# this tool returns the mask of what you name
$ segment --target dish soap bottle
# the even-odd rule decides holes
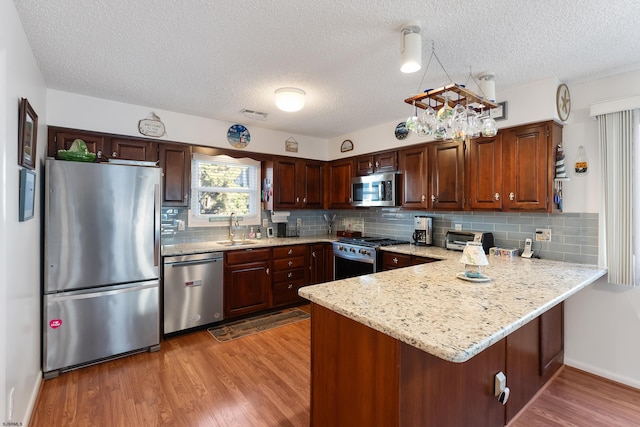
[[[250,230],[249,234],[249,238],[251,239],[255,238],[255,235],[253,227],[251,227]]]
[[[257,239],[261,239],[261,233],[260,228],[258,228],[256,233],[256,237]]]

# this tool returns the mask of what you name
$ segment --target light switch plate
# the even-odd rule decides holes
[[[268,218],[267,220],[266,218],[262,220],[262,225],[264,228],[268,227]]]

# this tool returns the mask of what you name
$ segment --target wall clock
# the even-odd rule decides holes
[[[568,119],[571,109],[571,103],[569,90],[566,84],[563,83],[558,86],[556,97],[556,107],[558,116],[560,120],[565,121]]]

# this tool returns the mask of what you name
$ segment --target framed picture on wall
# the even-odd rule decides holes
[[[20,102],[19,113],[18,144],[18,164],[29,169],[35,169],[37,134],[38,117],[26,98],[22,98]]]
[[[19,208],[19,221],[25,221],[34,217],[36,177],[35,172],[23,168],[20,172]]]

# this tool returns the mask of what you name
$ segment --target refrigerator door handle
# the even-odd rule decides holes
[[[64,292],[53,294],[45,294],[46,298],[50,301],[63,300],[69,300],[90,298],[94,298],[102,296],[120,294],[128,292],[137,291],[148,288],[158,287],[160,283],[156,280],[141,282],[123,285],[116,285],[105,287],[105,290],[100,291],[101,288],[94,288],[75,291]]]
[[[159,268],[160,262],[160,244],[161,222],[161,209],[160,188],[160,184],[156,184],[154,194],[154,266]]]

